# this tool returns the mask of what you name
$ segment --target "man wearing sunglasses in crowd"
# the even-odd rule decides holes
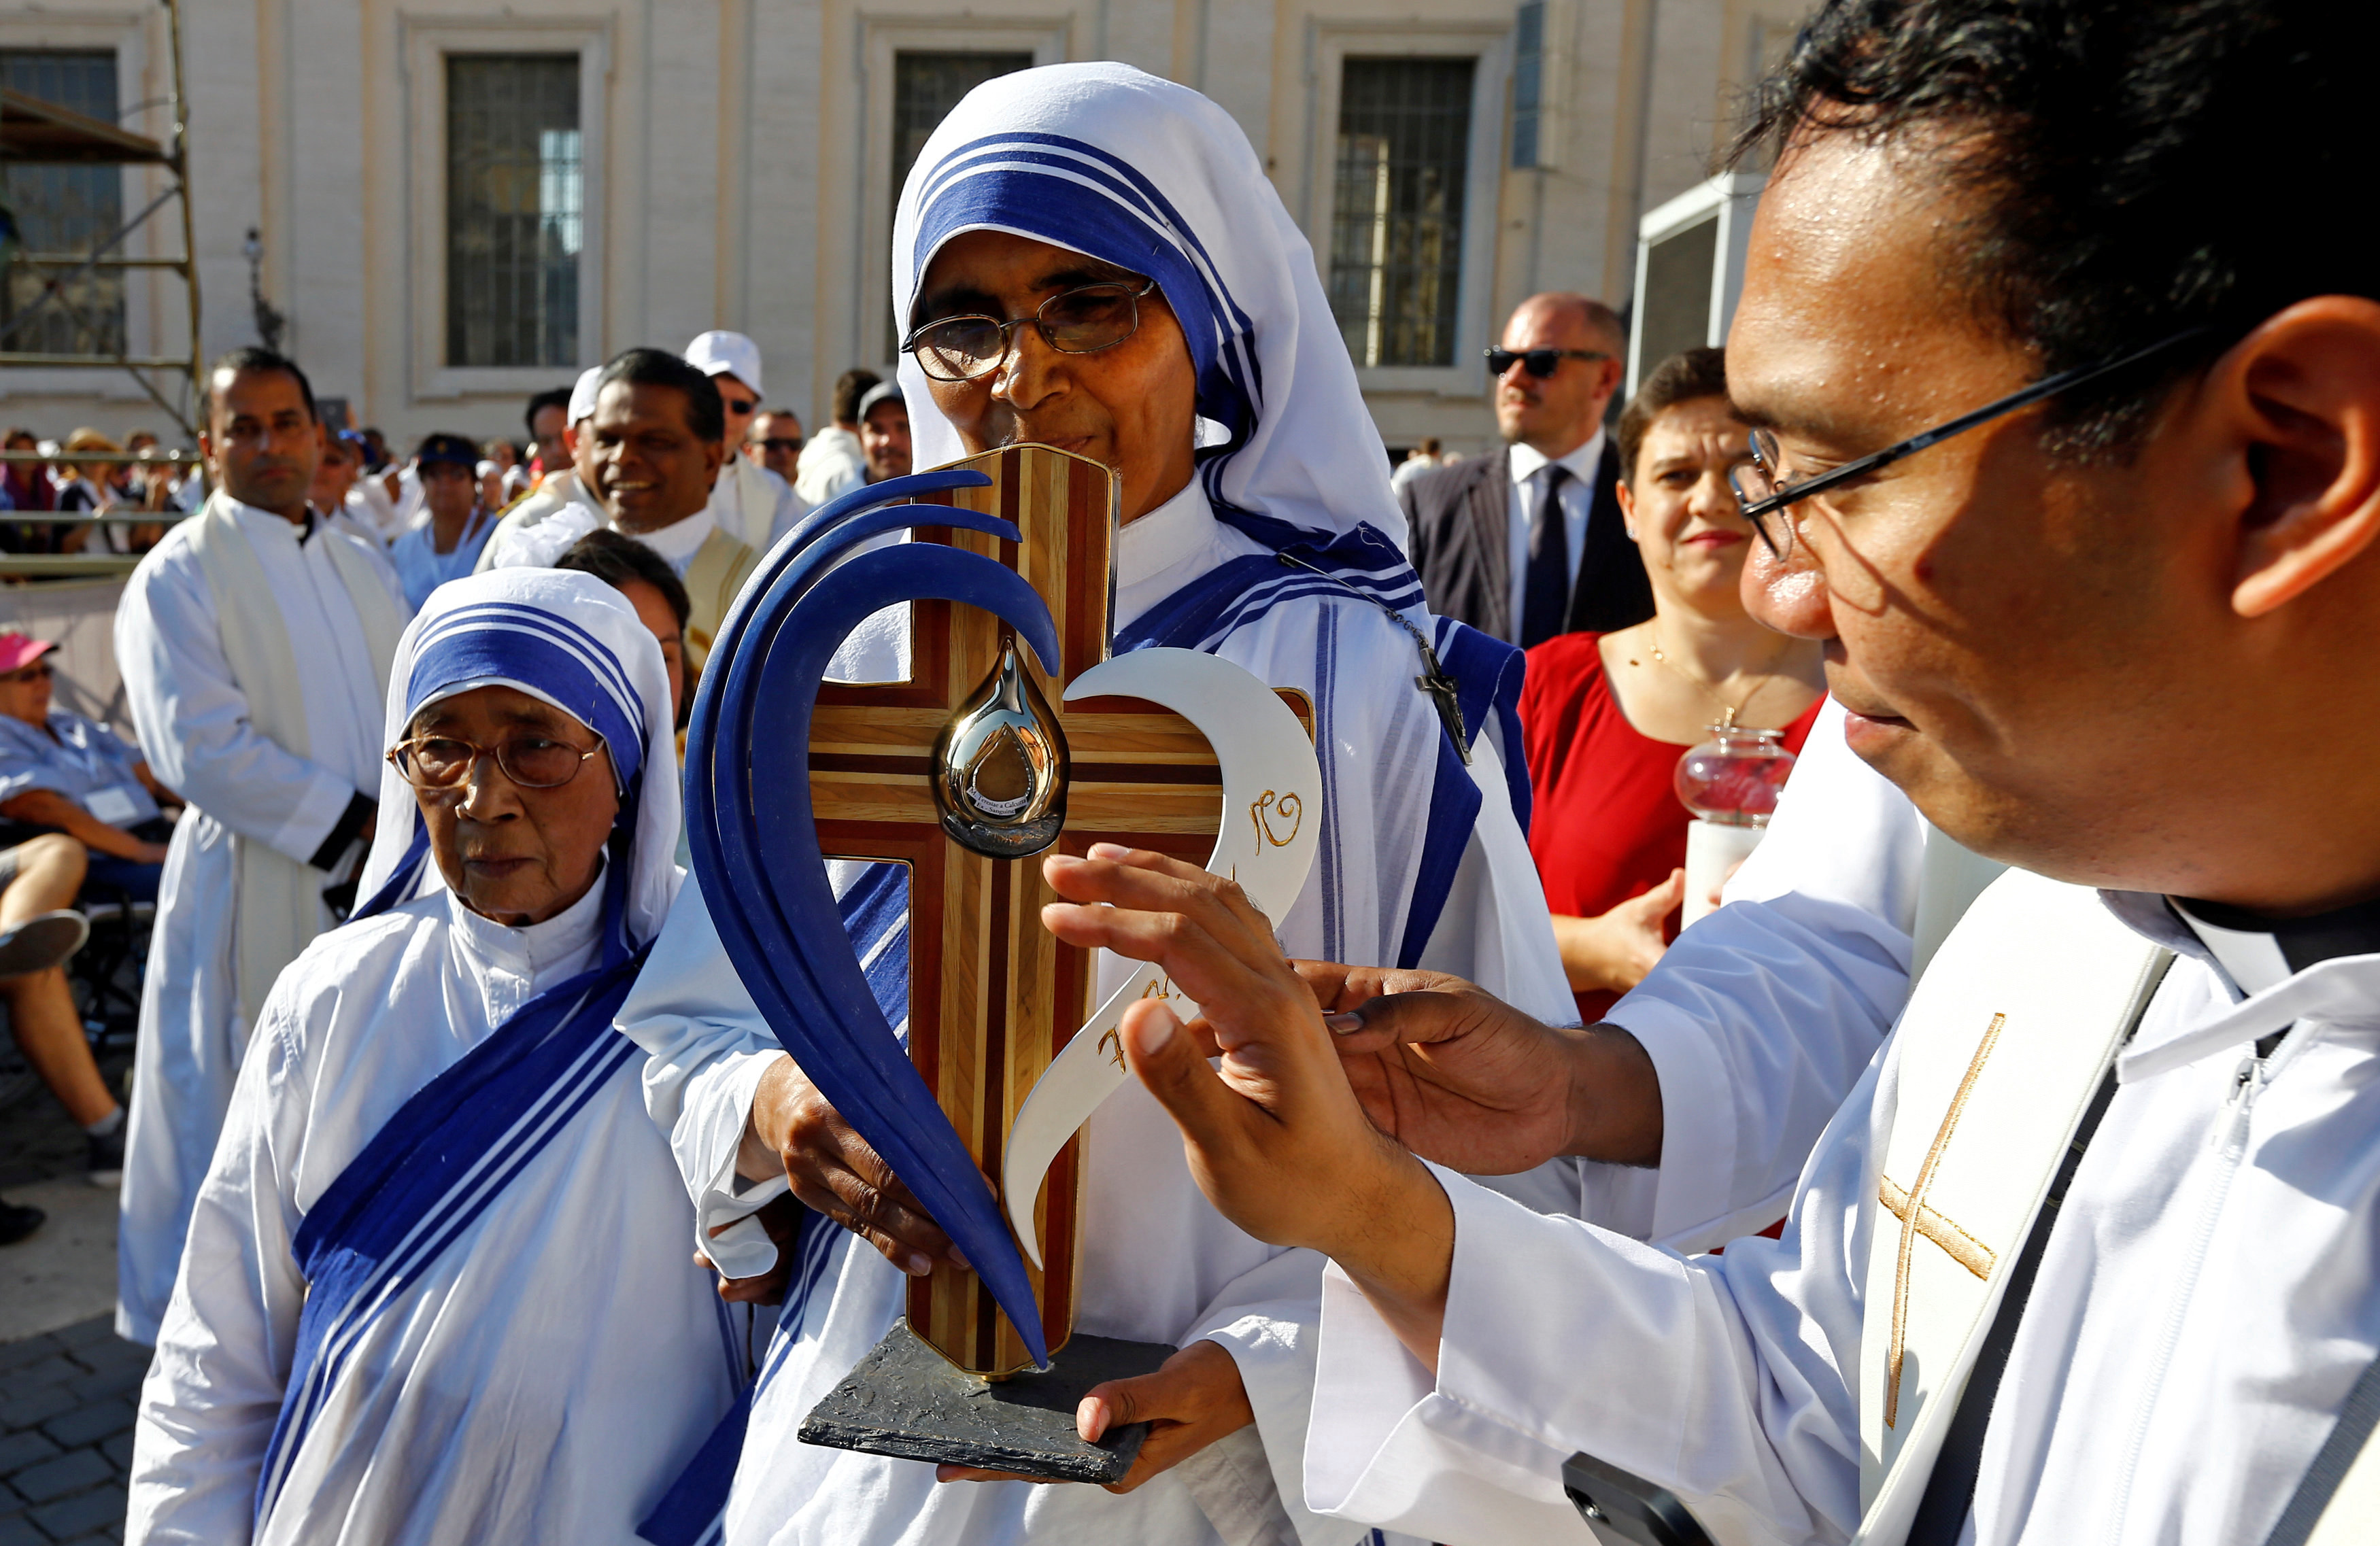
[[[1582,295],[1547,293],[1529,297],[1513,312],[1499,345],[1485,351],[1503,450],[1413,477],[1397,489],[1410,529],[1410,551],[1433,610],[1527,648],[1562,632],[1609,632],[1641,622],[1652,614],[1651,591],[1617,501],[1619,462],[1602,426],[1606,410],[1621,381],[1626,347],[1623,329],[1610,309]]]
[[[1811,1154],[1785,1235],[1686,1260],[1507,1205],[1434,1163],[1597,1151],[1597,1032],[1536,1027],[1461,984],[1287,965],[1234,897],[1155,856],[1104,853],[1048,865],[1072,903],[1046,915],[1060,937],[1162,961],[1206,1018],[1187,1031],[1152,1004],[1124,1021],[1125,1053],[1185,1132],[1193,1172],[1224,1212],[1260,1238],[1329,1253],[1306,1500],[1337,1516],[1454,1539],[1551,1539],[1576,1527],[1564,1481],[1617,1514],[1689,1509],[1718,1540],[2271,1542],[2369,1539],[2380,1390],[2374,1058],[2380,1019],[2380,817],[2371,620],[2380,604],[2380,294],[2369,252],[2351,241],[2272,235],[2352,172],[2374,15],[2271,0],[2105,6],[2069,0],[1839,0],[1820,10],[1759,97],[1750,148],[1776,151],[1728,347],[1737,410],[1760,430],[1737,490],[1774,557],[1751,599],[1775,627],[1821,640],[1853,749],[1967,847],[2015,864],[1936,953],[1891,1039]],[[1706,987],[1756,999],[1792,962],[1747,960]]]
[[[710,507],[720,528],[761,553],[808,509],[785,478],[759,461],[735,453],[746,445],[747,433],[760,411],[763,388],[760,348],[751,338],[735,332],[712,331],[700,333],[687,346],[685,358],[710,377],[721,398],[725,426],[724,444],[730,451],[718,475]]]

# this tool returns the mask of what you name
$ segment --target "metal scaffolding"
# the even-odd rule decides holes
[[[167,185],[137,213],[84,252],[12,252],[8,263],[33,271],[43,279],[40,297],[0,325],[0,368],[115,368],[124,369],[194,442],[200,396],[200,301],[188,170],[187,117],[178,0],[162,0],[167,18],[172,90],[165,104],[171,119],[170,136],[163,142],[0,86],[0,163],[153,165],[166,173]],[[181,277],[187,295],[188,347],[182,355],[154,356],[105,349],[110,332],[76,304],[70,288],[93,272],[166,271]],[[54,308],[70,318],[79,336],[93,346],[87,352],[55,353],[15,351],[6,347],[23,323]],[[127,239],[170,201],[179,205],[182,247],[178,257],[128,256],[120,251]]]

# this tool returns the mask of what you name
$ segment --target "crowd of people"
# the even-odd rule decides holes
[[[759,350],[735,332],[626,352],[528,404],[523,455],[436,434],[383,473],[369,438],[326,432],[298,363],[236,350],[208,376],[205,497],[141,559],[115,620],[131,736],[54,710],[45,644],[0,635],[0,815],[48,830],[0,856],[0,983],[21,1041],[123,1187],[118,1332],[155,1347],[133,1448],[129,1541],[1147,1542],[1172,1546],[1593,1540],[1961,1542],[2367,1540],[2380,1375],[2371,1063],[2380,1015],[2380,832],[2365,833],[2380,534],[2380,300],[2353,244],[2276,241],[2208,214],[2210,186],[2300,211],[2341,180],[2363,19],[2301,4],[1828,0],[1760,91],[1738,153],[1770,163],[1729,344],[1654,361],[1621,410],[1621,322],[1591,296],[1531,296],[1488,347],[1500,449],[1388,465],[1310,251],[1234,121],[1198,93],[1115,64],[1044,66],[976,88],[921,148],[894,223],[898,378],[846,373],[820,435],[766,404]],[[1147,1425],[1128,1472],[1101,1488],[802,1442],[806,1416],[901,1319],[911,1281],[967,1259],[778,1036],[681,866],[680,731],[727,614],[773,541],[850,489],[1019,442],[1058,444],[1117,472],[1112,646],[1205,650],[1312,703],[1324,802],[1313,878],[1271,919],[1224,877],[1112,843],[1039,860],[1059,940],[1161,966],[1184,997],[1135,1002],[1116,1038],[1133,1076],[1082,1129],[1078,1329],[1175,1348],[1156,1371],[1097,1383],[1074,1410],[1084,1442]],[[99,865],[159,898],[128,1114],[60,1022],[78,890]],[[1708,896],[1688,896],[1681,760],[1717,727],[1801,754],[1761,842]],[[888,1025],[909,1022],[901,867],[837,861],[844,927]],[[900,631],[861,629],[829,674],[880,684],[907,676]]]

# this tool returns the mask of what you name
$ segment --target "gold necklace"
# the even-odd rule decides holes
[[[1654,659],[1667,670],[1700,691],[1723,712],[1719,729],[1734,729],[1740,715],[1774,678],[1765,674],[1737,704],[1730,706],[1707,679],[1688,672],[1670,659],[1659,646],[1657,623],[1647,634],[1648,649]]]

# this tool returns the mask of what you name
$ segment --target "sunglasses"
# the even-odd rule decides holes
[[[1588,350],[1545,348],[1518,351],[1491,346],[1483,352],[1492,375],[1500,377],[1509,372],[1516,362],[1523,364],[1531,376],[1540,379],[1551,378],[1559,368],[1562,360],[1601,361],[1613,358],[1609,353]]]
[[[51,680],[54,676],[54,668],[46,661],[40,661],[6,674],[2,680],[21,684],[42,680]]]
[[[747,415],[753,413],[759,405],[754,400],[736,398],[722,398],[723,405],[728,411],[739,415]]]
[[[770,452],[777,453],[795,453],[802,450],[806,442],[803,438],[778,438],[772,437],[764,439],[757,442]]]

